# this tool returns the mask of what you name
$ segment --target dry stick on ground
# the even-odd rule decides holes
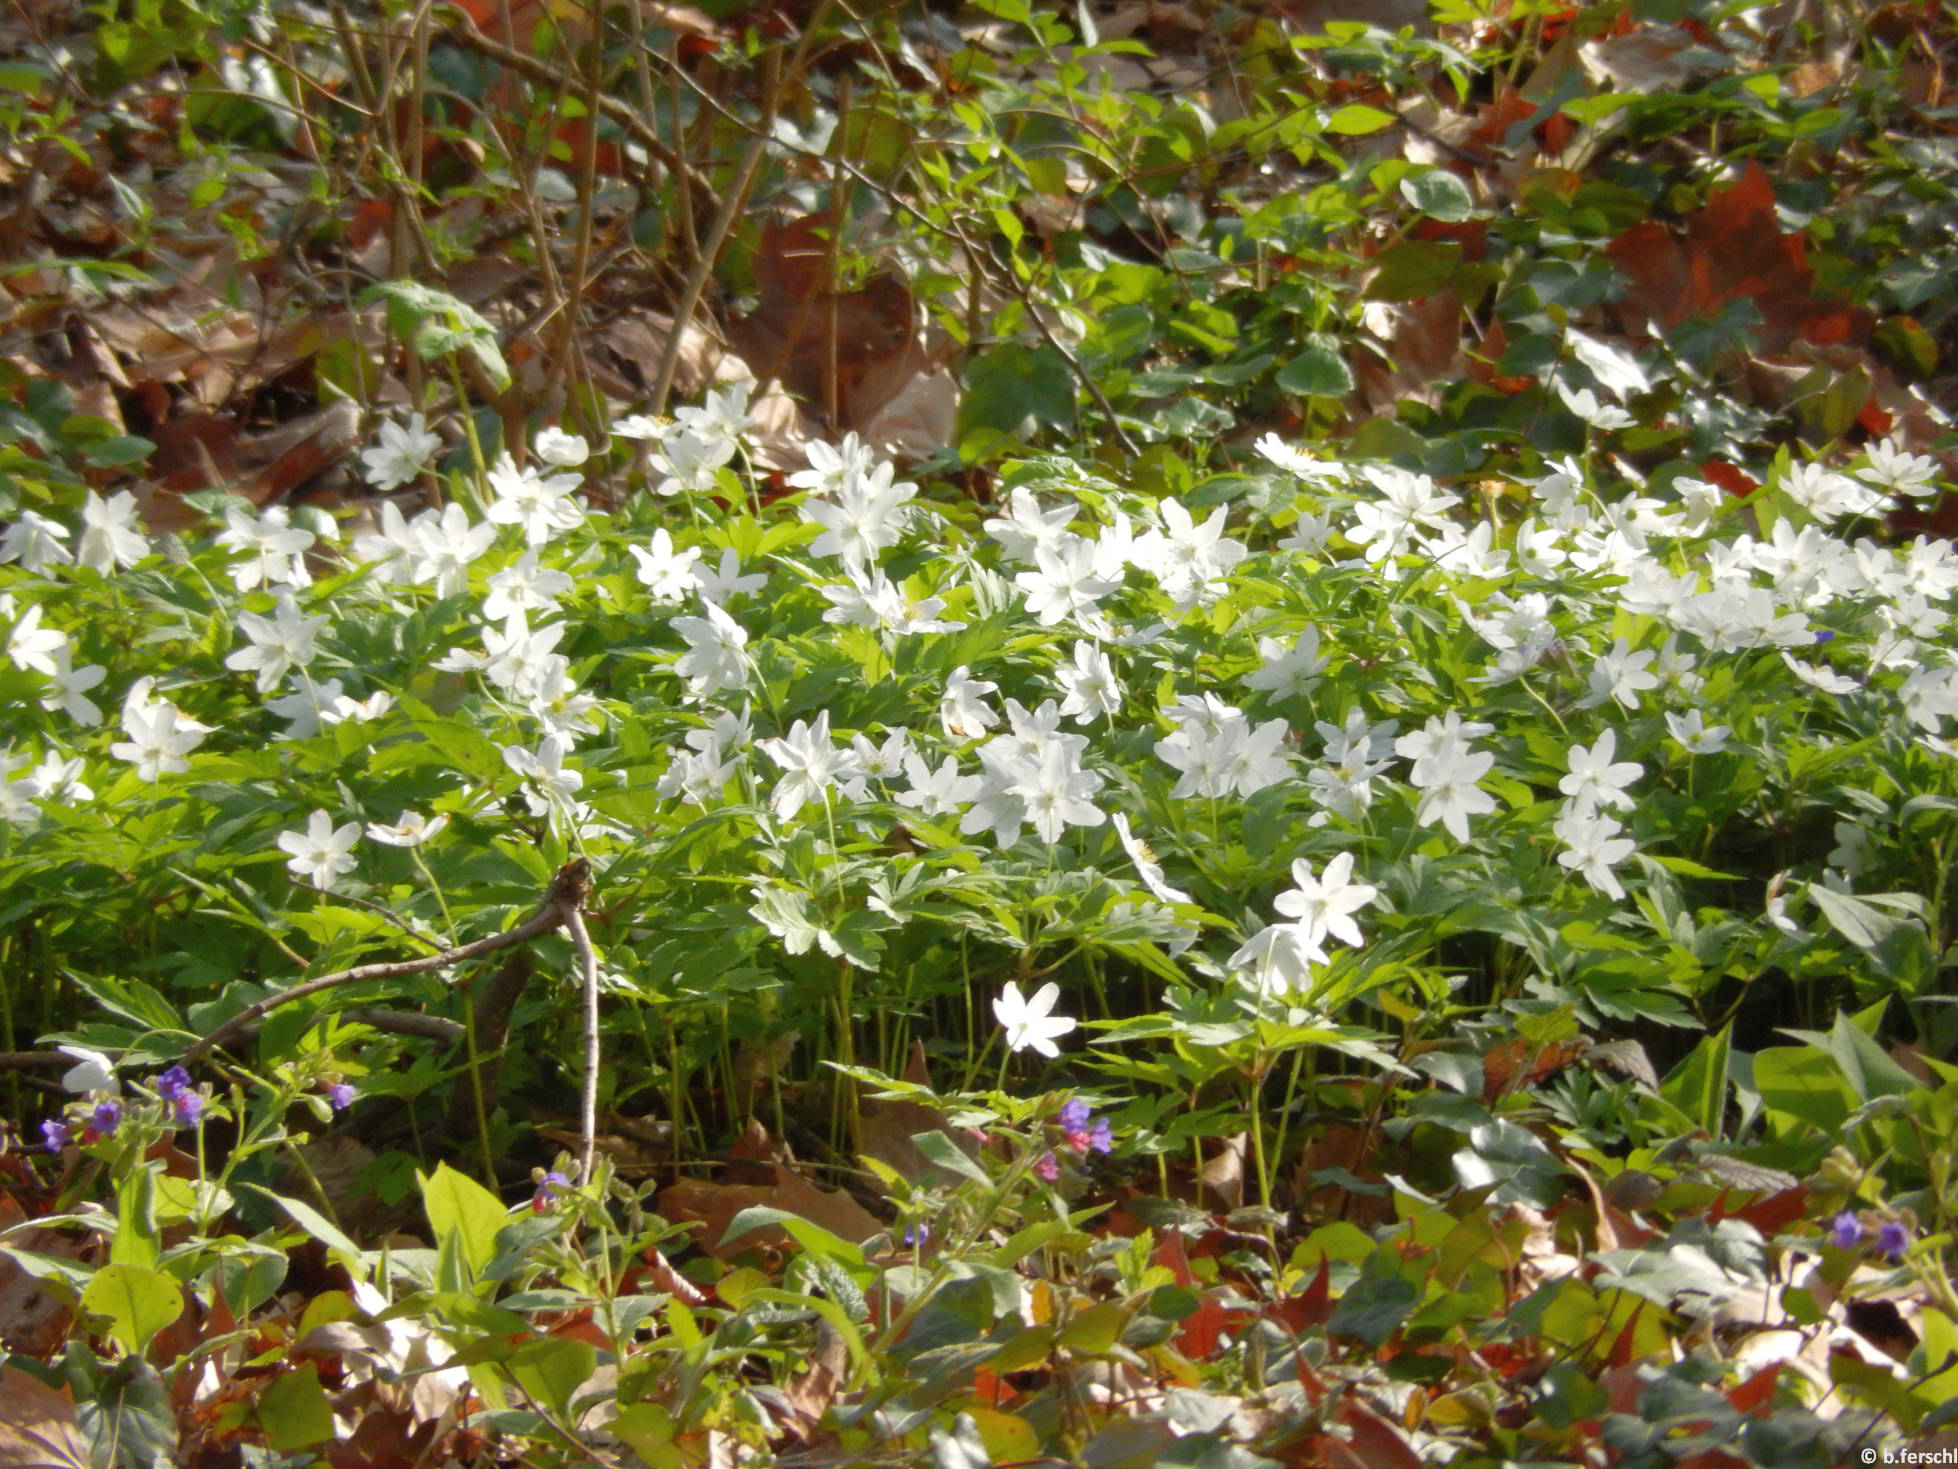
[[[536,913],[516,927],[474,942],[416,959],[363,965],[299,984],[252,1004],[194,1043],[182,1058],[186,1065],[236,1036],[240,1031],[274,1009],[332,988],[365,981],[394,977],[448,967],[531,939],[563,927],[576,917],[589,890],[590,863],[581,858],[560,867]]]

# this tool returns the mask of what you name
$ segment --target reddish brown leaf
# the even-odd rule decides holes
[[[1739,1209],[1728,1211],[1719,1207],[1709,1210],[1709,1217],[1715,1222],[1726,1217],[1737,1218],[1761,1231],[1764,1236],[1771,1238],[1792,1223],[1806,1217],[1809,1211],[1809,1202],[1806,1185],[1799,1185],[1754,1200]]]
[[[1701,473],[1704,478],[1736,498],[1744,498],[1752,494],[1760,488],[1759,482],[1725,460],[1716,458],[1705,462],[1701,465]]]
[[[1423,1461],[1398,1426],[1356,1397],[1348,1396],[1340,1405],[1338,1419],[1351,1435],[1346,1441],[1326,1436],[1326,1463],[1340,1469],[1422,1469]]]
[[[775,379],[817,411],[836,405],[836,430],[864,428],[916,378],[938,365],[917,339],[918,309],[909,287],[894,268],[881,269],[853,288],[843,290],[837,278],[837,248],[828,237],[829,217],[810,214],[789,222],[765,224],[753,268],[761,298],[751,315],[729,325],[730,343],[762,382]]]
[[[1798,338],[1820,343],[1859,339],[1869,332],[1874,320],[1861,308],[1816,299],[1803,234],[1782,232],[1776,213],[1772,182],[1758,164],[1752,163],[1737,184],[1712,192],[1705,206],[1688,217],[1679,236],[1652,220],[1625,230],[1605,252],[1629,282],[1623,301],[1629,310],[1668,330],[1691,318],[1713,318],[1726,303],[1743,298],[1753,301],[1763,318],[1757,334],[1768,351],[1781,351]]]
[[[1152,1263],[1171,1271],[1175,1284],[1187,1288],[1196,1284],[1196,1278],[1190,1266],[1182,1234],[1177,1230],[1166,1230],[1152,1258]]]
[[[1299,1335],[1314,1327],[1323,1325],[1330,1312],[1330,1270],[1331,1256],[1323,1258],[1319,1269],[1305,1290],[1297,1295],[1282,1297],[1266,1307],[1264,1316]]]
[[[1766,1366],[1743,1382],[1728,1390],[1726,1395],[1731,1407],[1743,1414],[1755,1414],[1765,1416],[1765,1411],[1772,1403],[1773,1393],[1783,1365],[1777,1361]]]

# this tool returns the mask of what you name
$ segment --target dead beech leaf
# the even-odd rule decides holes
[[[689,1306],[706,1305],[707,1297],[702,1291],[678,1271],[656,1246],[648,1246],[644,1253],[650,1277],[657,1288]]]
[[[725,1231],[737,1215],[750,1207],[765,1206],[796,1214],[855,1244],[881,1231],[882,1227],[848,1192],[823,1190],[784,1165],[774,1164],[770,1184],[740,1184],[687,1179],[670,1186],[659,1195],[661,1213],[668,1218],[703,1224],[697,1241],[707,1252],[724,1259],[758,1247],[779,1248],[790,1242],[786,1232],[773,1228],[759,1229],[729,1241]]]
[[[860,1104],[857,1146],[860,1154],[886,1164],[907,1179],[928,1184],[950,1184],[956,1175],[930,1161],[913,1140],[919,1134],[942,1131],[970,1155],[976,1155],[976,1149],[946,1126],[945,1116],[930,1106],[906,1099],[877,1100],[869,1098]]]
[[[916,460],[928,457],[955,438],[960,401],[959,383],[950,369],[939,367],[913,377],[858,429],[866,443],[895,460]]]
[[[1667,331],[1694,317],[1713,319],[1725,303],[1742,298],[1752,301],[1763,319],[1755,332],[1766,351],[1778,353],[1800,338],[1815,343],[1857,342],[1869,334],[1873,319],[1867,310],[1847,303],[1819,300],[1813,293],[1813,275],[1807,263],[1805,236],[1781,231],[1772,182],[1758,163],[1750,162],[1743,177],[1730,187],[1712,192],[1705,206],[1688,217],[1679,236],[1654,220],[1635,225],[1610,242],[1605,254],[1628,280],[1623,305]]]
[[[1670,28],[1646,27],[1628,34],[1603,36],[1584,42],[1579,48],[1579,60],[1588,79],[1601,89],[1618,92],[1639,93],[1682,90],[1689,81],[1719,65],[1705,48],[1698,47],[1687,33]]]
[[[19,1368],[0,1369],[0,1469],[92,1469],[92,1459],[77,1419],[73,1401],[66,1390],[51,1389]]]
[[[918,340],[918,308],[907,283],[893,266],[880,269],[854,287],[844,289],[837,278],[838,248],[828,237],[829,217],[811,214],[788,222],[765,225],[753,267],[760,298],[750,315],[729,324],[730,345],[761,381],[776,380],[817,414],[835,407],[835,430],[861,429],[917,375],[935,365]]]
[[[672,317],[656,312],[636,309],[616,318],[599,331],[599,341],[637,373],[642,388],[648,390],[658,381],[668,341],[672,333]],[[689,321],[681,335],[672,391],[680,399],[694,399],[706,390],[722,366],[726,349],[695,321]]]
[[[790,1163],[793,1159],[785,1144],[775,1139],[757,1117],[750,1116],[741,1137],[732,1144],[729,1151],[736,1159],[773,1165]]]
[[[1469,374],[1462,340],[1463,306],[1453,287],[1444,287],[1426,297],[1410,302],[1369,302],[1363,310],[1362,324],[1380,344],[1378,356],[1363,350],[1352,354],[1359,403],[1367,414],[1392,414],[1400,403],[1410,400],[1431,404],[1439,400],[1440,386]]]

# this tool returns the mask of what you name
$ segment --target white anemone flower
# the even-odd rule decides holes
[[[281,832],[277,845],[289,854],[288,867],[295,878],[326,888],[333,887],[336,879],[358,866],[352,854],[362,832],[358,823],[350,822],[334,827],[331,816],[324,809],[316,809],[310,814],[307,830]]]
[[[432,839],[446,827],[450,819],[448,813],[439,814],[431,818],[411,809],[403,809],[396,823],[385,824],[377,822],[369,823],[365,831],[370,838],[385,845],[407,848],[416,847]]]
[[[115,1062],[104,1054],[81,1046],[64,1044],[57,1047],[58,1051],[77,1060],[78,1064],[63,1074],[62,1087],[69,1092],[84,1095],[95,1091],[118,1093],[120,1088],[114,1073]]]
[[[994,1012],[1003,1029],[1009,1050],[1015,1052],[1030,1048],[1048,1059],[1059,1055],[1055,1040],[1076,1028],[1077,1020],[1052,1015],[1060,994],[1058,983],[1046,983],[1030,998],[1024,997],[1017,983],[1009,981],[993,1003]]]

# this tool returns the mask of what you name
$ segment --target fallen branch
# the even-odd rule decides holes
[[[589,889],[589,862],[578,858],[559,869],[536,913],[515,927],[474,942],[415,959],[364,965],[330,974],[293,986],[248,1006],[192,1045],[182,1060],[187,1065],[231,1039],[274,1009],[339,986],[445,968],[521,943],[565,926],[578,912]]]

